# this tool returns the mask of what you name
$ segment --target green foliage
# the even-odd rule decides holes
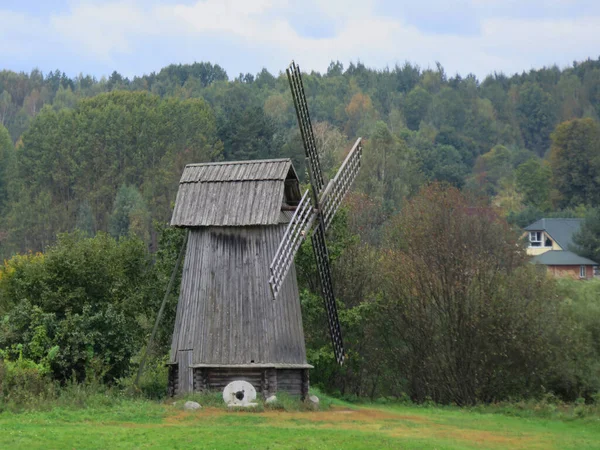
[[[460,187],[464,184],[465,178],[469,172],[469,168],[465,165],[460,154],[457,149],[450,145],[438,145],[434,147],[426,149],[421,152],[423,173],[427,176],[428,180],[433,181],[445,182],[455,186]]]
[[[399,210],[405,198],[413,194],[422,182],[422,176],[419,169],[419,163],[416,153],[401,139],[392,134],[387,125],[379,120],[375,125],[372,137],[366,142],[361,170],[359,174],[357,184],[362,192],[372,199],[380,203],[386,212]]]
[[[407,64],[379,71],[357,64],[332,63],[326,74],[304,74],[304,84],[324,172],[330,178],[359,133],[365,138],[361,173],[342,213],[337,216],[329,237],[335,287],[348,352],[345,366],[339,369],[333,358],[310,245],[304,244],[297,260],[309,360],[315,365],[312,382],[349,398],[384,396],[447,399],[456,397],[488,400],[513,395],[529,396],[550,388],[566,399],[594,396],[594,328],[583,316],[595,317],[591,301],[565,303],[579,306],[561,309],[559,324],[547,317],[560,298],[578,297],[568,286],[559,291],[527,267],[512,271],[489,267],[505,229],[458,250],[447,242],[446,254],[453,257],[430,278],[434,286],[446,286],[458,305],[484,309],[481,319],[470,321],[472,336],[460,335],[459,343],[481,341],[475,369],[463,375],[458,366],[446,372],[466,381],[478,392],[456,394],[458,388],[439,374],[440,352],[432,356],[421,348],[435,338],[452,346],[444,337],[457,335],[441,313],[417,316],[404,331],[396,329],[403,317],[397,299],[423,298],[415,261],[393,260],[406,252],[408,229],[388,217],[409,212],[416,193],[425,182],[438,181],[467,189],[469,195],[485,197],[484,203],[499,206],[512,222],[523,227],[541,217],[575,217],[598,204],[600,61],[589,60],[566,69],[548,68],[509,77],[497,73],[480,83],[474,76],[448,78],[440,64],[434,71]],[[5,364],[33,364],[60,381],[102,379],[128,387],[181,245],[183,231],[165,228],[184,164],[218,160],[291,157],[301,178],[305,175],[304,152],[285,75],[273,76],[267,70],[230,79],[220,66],[204,62],[164,67],[160,72],[128,79],[117,72],[100,81],[84,74],[71,79],[61,72],[0,73],[0,257],[11,257],[0,274],[0,346],[6,353]],[[164,396],[164,369],[161,365],[169,347],[178,293],[173,289],[141,389],[147,396]],[[548,346],[548,331],[529,308],[509,324],[508,319],[525,300],[555,327],[555,344]],[[594,252],[595,212],[590,210],[581,251]],[[430,241],[419,235],[422,254],[444,257],[432,243],[440,240],[438,229],[430,229]],[[473,277],[448,284],[439,277],[448,275],[446,267],[463,267]],[[411,326],[435,323],[434,330],[415,343],[407,334]],[[424,366],[432,370],[420,379],[436,381],[435,393],[414,381]],[[529,377],[518,359],[528,344],[532,353]],[[555,356],[558,344],[580,356],[571,360]],[[425,210],[412,231],[424,230],[422,220],[435,220]],[[550,158],[541,160],[550,146],[550,135],[557,121],[566,121],[555,128]],[[56,233],[77,229],[79,234],[62,237],[55,247]],[[470,227],[463,210],[472,211],[470,202],[457,215]],[[540,287],[536,294],[525,287],[525,280]],[[467,239],[453,227],[450,236]],[[512,335],[502,341],[501,330]],[[548,306],[539,304],[546,294]],[[532,336],[521,335],[533,327]]]
[[[410,130],[416,130],[420,127],[420,122],[424,119],[429,109],[432,99],[431,95],[424,89],[420,87],[416,87],[405,98],[403,106],[403,110],[407,125]]]
[[[488,195],[496,195],[500,189],[502,182],[511,176],[513,172],[512,159],[512,155],[509,149],[501,145],[497,145],[488,152],[478,157],[475,164],[473,171],[481,188],[486,191]]]
[[[600,396],[600,306],[598,300],[600,293],[600,281],[594,280],[584,283],[568,279],[564,279],[559,282],[559,295],[564,298],[561,311],[565,326],[563,332],[567,338],[567,345],[563,348],[564,354],[556,362],[552,376],[547,384],[547,388],[557,394],[564,400],[573,402],[580,398],[587,403],[594,403],[599,404]]]
[[[225,160],[267,159],[275,157],[283,143],[277,134],[274,122],[264,112],[262,108],[257,107],[250,109],[235,108],[219,116],[218,125],[218,136],[223,143]]]
[[[9,189],[9,183],[11,179],[12,164],[14,156],[14,149],[8,131],[0,123],[0,218],[5,211],[8,203]],[[0,236],[0,244],[2,240],[2,236]]]
[[[201,99],[179,100],[173,98],[163,99],[149,93],[116,91],[79,101],[74,109],[63,109],[56,111],[48,107],[42,109],[35,118],[31,127],[23,137],[23,148],[18,152],[16,190],[7,222],[13,250],[42,250],[54,241],[56,232],[73,231],[80,205],[87,203],[90,207],[95,230],[108,231],[119,187],[126,186],[118,200],[126,203],[135,200],[135,206],[117,205],[121,208],[118,229],[110,232],[120,233],[130,225],[121,222],[131,222],[135,232],[149,240],[149,219],[166,221],[170,214],[181,170],[186,163],[208,161],[221,157],[222,146],[217,137],[216,121],[210,107]],[[131,189],[137,189],[142,196],[133,193]],[[143,202],[147,205],[148,212],[144,212]]]
[[[573,250],[578,254],[594,261],[600,261],[600,208],[590,208],[587,212],[584,220],[580,228],[573,236]]]
[[[78,210],[75,225],[75,229],[80,231],[87,237],[92,237],[95,233],[95,223],[93,213],[91,206],[87,200],[81,203]]]
[[[524,197],[524,201],[525,205],[533,207],[543,211],[547,211],[551,209],[552,172],[548,163],[535,158],[531,158],[518,166],[515,172],[517,187]]]
[[[0,412],[7,409],[33,408],[53,397],[55,394],[55,386],[48,375],[50,370],[49,364],[56,356],[58,348],[51,348],[46,356],[39,364],[31,360],[23,358],[21,352],[16,359],[12,360],[7,357],[7,352],[0,350]]]
[[[301,177],[305,177],[304,156],[285,75],[274,76],[264,69],[258,74],[243,74],[231,80],[222,68],[205,61],[187,65],[171,65],[155,73],[129,79],[115,71],[108,79],[97,80],[86,74],[71,79],[59,70],[45,74],[36,69],[28,73],[0,72],[0,120],[19,149],[14,154],[8,185],[8,196],[0,195],[4,203],[0,228],[1,256],[6,257],[18,251],[41,251],[54,242],[56,233],[78,229],[109,232],[115,198],[122,185],[133,186],[140,192],[151,220],[167,221],[183,164],[214,160],[291,157]],[[480,82],[473,76],[449,78],[440,64],[433,70],[423,70],[409,63],[378,71],[359,63],[346,67],[333,61],[326,73],[305,74],[304,81],[314,128],[334,129],[349,146],[358,133],[367,139],[365,147],[378,156],[369,162],[372,169],[359,182],[366,193],[374,195],[387,213],[395,210],[427,180],[445,181],[457,186],[467,186],[473,193],[492,196],[507,214],[531,206],[543,209],[585,203],[594,205],[597,200],[584,196],[571,202],[571,195],[553,189],[547,202],[545,184],[540,195],[514,180],[514,169],[499,177],[475,166],[477,158],[499,145],[510,150],[513,169],[529,160],[529,150],[542,157],[550,146],[550,135],[557,121],[587,117],[598,120],[600,104],[596,80],[600,79],[600,61],[589,60],[561,70],[551,67],[509,77],[497,73]],[[335,167],[343,153],[337,146],[335,159],[328,150],[322,154],[326,172]],[[141,234],[152,249],[156,247],[157,234],[150,229]],[[394,140],[382,139],[380,122],[385,123]],[[423,161],[421,171],[415,169],[414,155]],[[547,174],[545,169],[534,176],[541,181]]]
[[[488,207],[471,203],[455,189],[433,185],[425,189],[406,206],[401,214],[390,223],[387,251],[383,259],[383,293],[378,318],[386,353],[394,356],[389,363],[397,372],[396,379],[406,379],[406,389],[414,400],[422,402],[429,398],[441,403],[473,404],[479,401],[490,402],[517,396],[528,396],[539,392],[552,363],[550,355],[557,354],[556,338],[558,300],[553,294],[553,283],[534,267],[526,265],[525,253],[519,242],[519,237]]]
[[[0,310],[4,318],[0,326],[0,346],[9,358],[24,357],[40,364],[50,357],[49,364],[53,377],[64,382],[72,377],[79,381],[88,378],[110,381],[122,376],[129,370],[130,358],[139,348],[144,334],[137,320],[148,313],[145,287],[152,278],[149,269],[149,257],[142,240],[127,237],[118,242],[103,233],[93,238],[85,238],[80,234],[61,235],[58,242],[43,255],[16,256],[6,262],[0,273]]]
[[[537,155],[542,156],[547,152],[550,146],[550,134],[555,125],[556,117],[554,102],[551,95],[545,92],[538,84],[530,82],[525,82],[520,88],[518,92],[518,100],[516,106],[517,115],[526,148],[533,150]]]
[[[576,206],[580,204],[586,204],[597,205],[600,200],[599,188],[600,164],[600,124],[592,119],[576,119],[559,124],[552,135],[552,146],[550,158],[554,184],[560,195],[560,206]]]
[[[144,240],[148,240],[148,236],[150,221],[148,209],[140,192],[134,186],[130,186],[123,184],[117,193],[112,214],[109,221],[109,232],[113,237],[118,238],[132,233]]]

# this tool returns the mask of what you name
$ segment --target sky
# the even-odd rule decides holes
[[[115,70],[128,77],[138,76],[159,70],[166,65],[207,61],[222,66],[232,79],[240,73],[257,73],[264,68],[277,75],[294,58],[305,71],[316,70],[324,73],[331,61],[360,62],[371,68],[381,69],[408,61],[423,68],[434,68],[439,61],[449,76],[473,73],[480,79],[494,72],[502,72],[508,75],[555,64],[562,68],[588,58],[597,59],[600,55],[600,0],[281,0],[0,0],[0,69],[30,72],[34,67],[46,72],[58,69],[72,76],[82,73],[100,77],[109,75]]]

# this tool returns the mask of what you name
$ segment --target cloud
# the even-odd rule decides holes
[[[324,71],[332,59],[346,62],[360,60],[368,66],[380,68],[408,61],[431,68],[437,60],[441,62],[449,74],[472,72],[481,77],[494,71],[512,73],[552,64],[567,65],[573,61],[597,56],[600,40],[596,31],[600,28],[600,5],[580,0],[533,0],[526,2],[511,0],[459,0],[449,10],[447,0],[433,0],[417,2],[398,2],[394,0],[306,0],[301,3],[291,0],[138,0],[114,0],[106,2],[87,1],[72,2],[67,10],[38,19],[37,29],[61,42],[56,58],[68,56],[72,66],[80,65],[78,71],[86,71],[86,67],[107,67],[106,73],[116,69],[128,75],[139,74],[159,68],[169,63],[188,62],[217,58],[229,73],[258,72],[263,66],[276,73],[293,58],[302,63],[303,69]],[[0,41],[10,37],[10,49],[0,43],[0,56],[5,57],[23,49],[27,41],[23,33],[8,31],[1,26],[8,22],[26,24],[31,18],[23,14],[13,18],[0,10]],[[32,43],[45,38],[33,35]],[[30,66],[37,65],[32,52]]]

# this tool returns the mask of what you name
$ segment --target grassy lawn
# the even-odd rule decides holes
[[[512,417],[500,414],[477,413],[458,409],[423,408],[412,406],[380,406],[356,407],[338,403],[327,411],[313,412],[284,412],[280,411],[248,412],[231,412],[213,407],[189,413],[169,403],[124,400],[115,406],[96,406],[85,409],[55,408],[49,412],[0,413],[0,448],[13,449],[163,448],[184,449],[194,448],[211,449],[344,449],[377,448],[425,449],[516,448],[539,449],[600,449],[600,421],[598,417],[566,421],[554,419]]]

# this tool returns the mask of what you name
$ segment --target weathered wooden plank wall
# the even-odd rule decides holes
[[[177,358],[178,360],[178,389],[182,392],[193,392],[193,369],[189,366],[191,366],[192,352],[191,350],[179,350]]]
[[[270,264],[286,226],[286,224],[259,227],[206,227],[191,229],[187,248],[171,352],[171,363],[179,350],[192,349],[192,364],[223,364],[280,363],[306,364],[304,337],[295,268],[290,269],[277,300],[273,300],[268,283]]]

